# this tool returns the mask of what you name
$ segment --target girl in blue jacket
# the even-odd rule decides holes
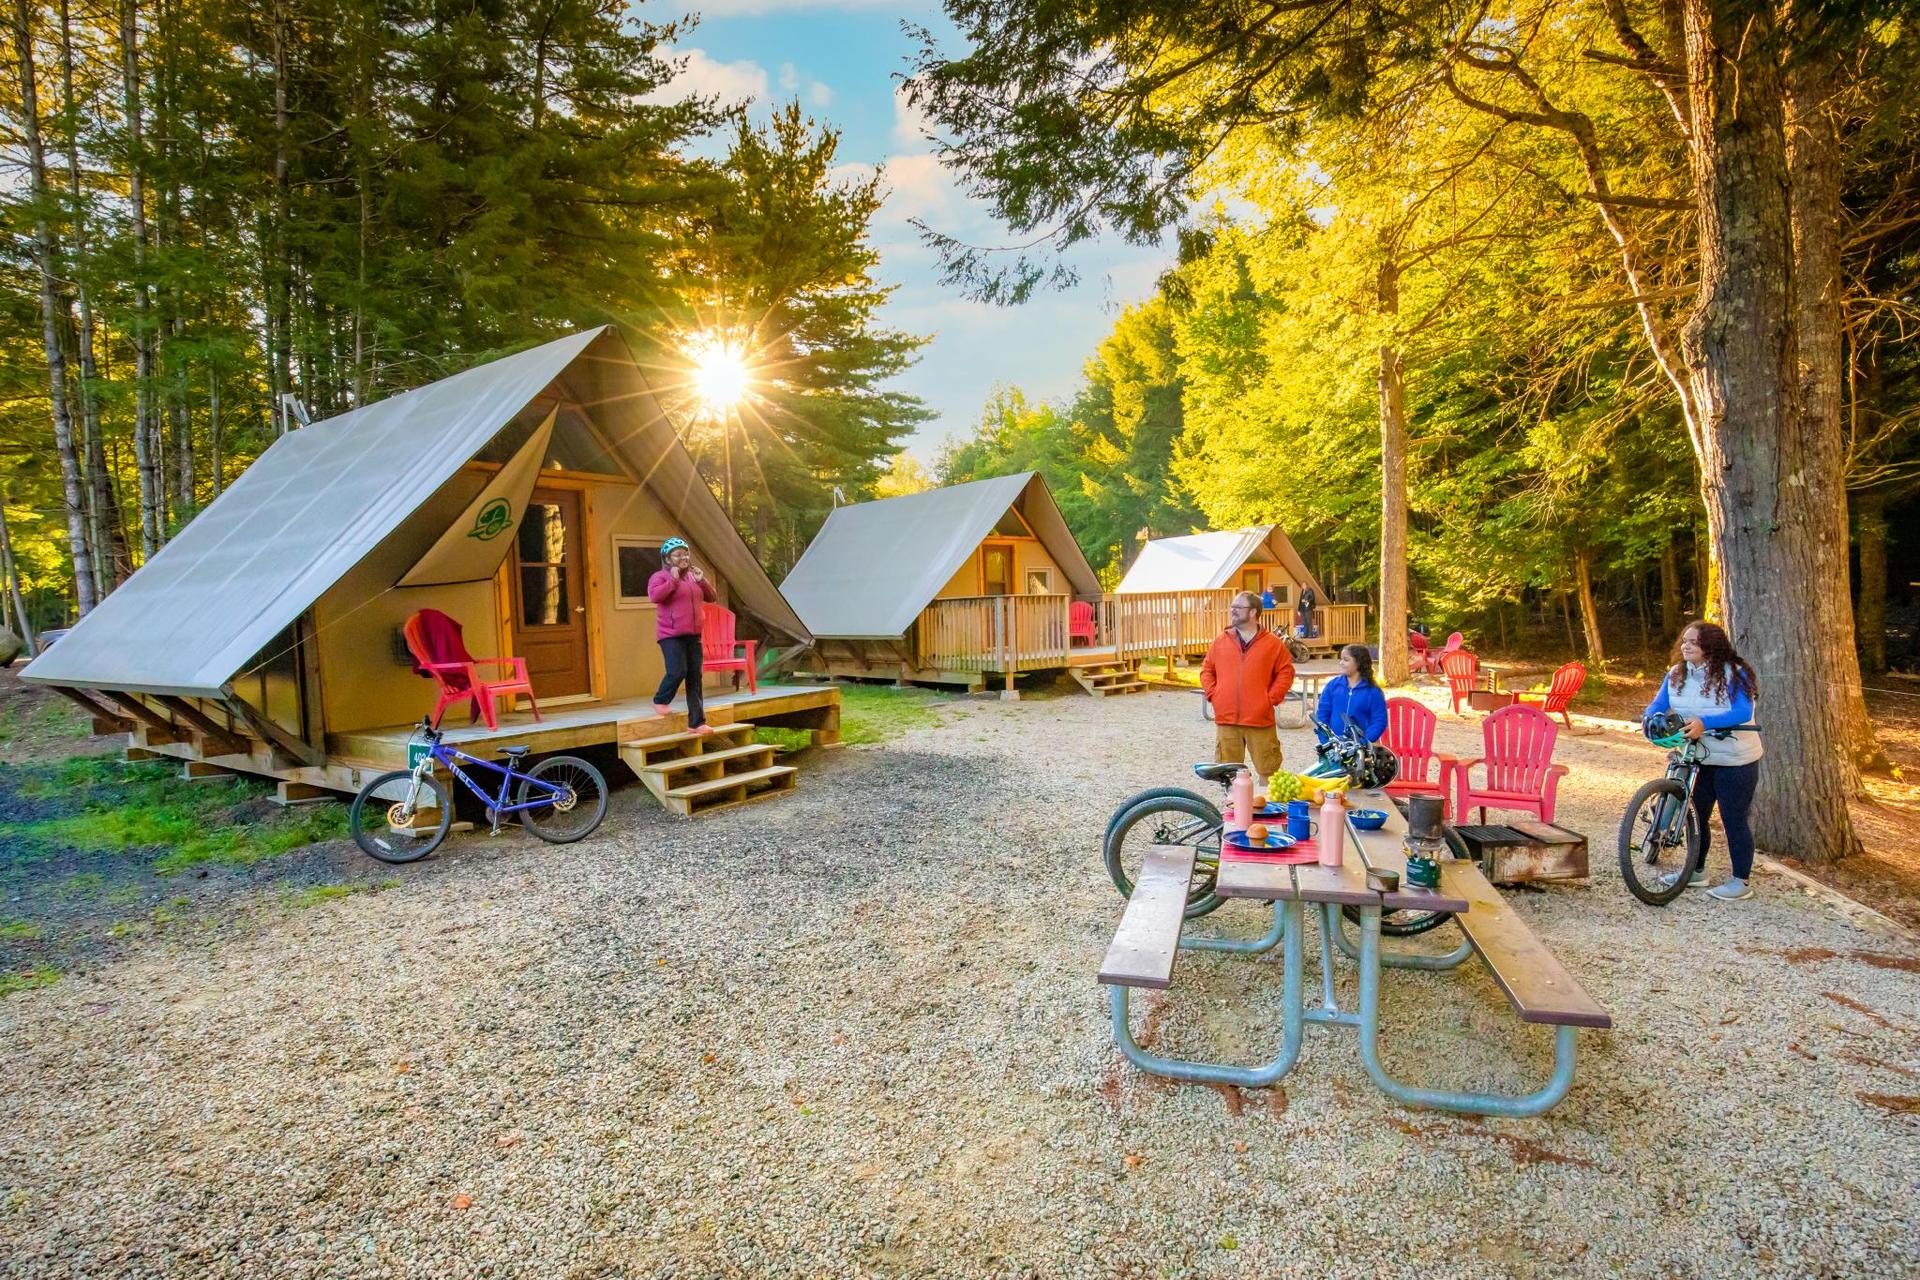
[[[1695,622],[1683,629],[1673,664],[1643,716],[1643,720],[1672,711],[1685,718],[1685,735],[1699,742],[1708,731],[1748,724],[1753,718],[1758,683],[1752,667],[1736,652],[1725,629],[1713,623]],[[1702,839],[1701,861],[1689,870],[1689,887],[1703,886],[1706,878],[1704,862],[1710,838],[1709,818],[1717,805],[1732,861],[1732,877],[1707,893],[1720,900],[1740,900],[1752,895],[1748,884],[1755,852],[1748,818],[1758,781],[1763,750],[1758,733],[1745,732],[1722,738],[1705,737],[1705,756],[1691,797]]]
[[[1336,733],[1345,733],[1349,716],[1359,725],[1367,741],[1378,742],[1387,730],[1388,718],[1384,694],[1374,681],[1371,653],[1363,644],[1348,644],[1340,652],[1340,677],[1331,680],[1323,687],[1316,714],[1321,723]],[[1327,734],[1319,733],[1320,740],[1325,742]]]

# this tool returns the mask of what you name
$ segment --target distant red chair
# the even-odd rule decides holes
[[[1479,808],[1484,823],[1487,808],[1524,810],[1535,814],[1543,824],[1554,822],[1557,784],[1571,770],[1551,760],[1559,729],[1543,711],[1531,705],[1512,705],[1492,712],[1483,723],[1483,756],[1465,761],[1441,756],[1451,767],[1456,789],[1455,820],[1461,821],[1470,808]],[[1476,766],[1484,772],[1485,783],[1476,787],[1471,776]]]
[[[758,642],[754,640],[736,640],[736,615],[731,611],[712,602],[704,605],[702,629],[703,670],[733,670],[733,687],[738,690],[743,672],[750,692],[757,692],[756,652]]]
[[[402,630],[417,672],[431,677],[440,691],[430,719],[437,729],[446,708],[464,700],[471,702],[470,724],[477,718],[483,719],[490,731],[499,728],[494,698],[526,694],[536,721],[542,719],[523,658],[511,657],[475,659],[466,651],[459,622],[438,610],[422,609],[407,620]],[[478,668],[499,665],[510,669],[510,676],[483,681]]]
[[[1409,668],[1411,672],[1422,672],[1427,670],[1428,656],[1430,643],[1427,637],[1416,631],[1410,631],[1407,636],[1409,651]]]
[[[1543,693],[1516,693],[1514,697],[1517,703],[1540,702],[1542,711],[1549,715],[1558,714],[1569,729],[1572,728],[1568,710],[1571,701],[1583,685],[1587,670],[1583,663],[1572,661],[1563,665],[1555,671],[1548,690]]]
[[[1459,715],[1461,703],[1469,698],[1476,688],[1478,680],[1478,657],[1470,651],[1458,649],[1443,654],[1440,660],[1440,666],[1447,679],[1454,713]]]
[[[1423,648],[1425,656],[1425,665],[1411,664],[1416,671],[1423,670],[1429,674],[1439,674],[1443,672],[1442,662],[1447,655],[1459,651],[1464,643],[1464,636],[1457,631],[1450,634],[1442,648],[1435,650],[1431,648],[1430,642],[1423,637]]]
[[[1084,641],[1087,645],[1094,645],[1096,638],[1095,613],[1093,605],[1089,602],[1075,601],[1070,603],[1068,632],[1070,646],[1076,640]]]
[[[1398,764],[1397,778],[1384,789],[1395,795],[1428,794],[1441,796],[1444,806],[1451,803],[1452,757],[1437,755],[1432,748],[1438,719],[1434,712],[1419,702],[1406,698],[1393,698],[1386,701],[1388,724],[1383,741],[1396,756]],[[1438,778],[1428,778],[1437,765]]]

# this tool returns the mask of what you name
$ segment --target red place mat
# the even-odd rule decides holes
[[[1222,860],[1246,861],[1279,864],[1303,864],[1315,862],[1319,859],[1317,841],[1311,840],[1299,841],[1286,848],[1258,850],[1237,843],[1229,836],[1222,840],[1221,855]]]

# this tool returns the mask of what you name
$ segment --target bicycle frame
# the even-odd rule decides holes
[[[443,743],[437,732],[429,730],[429,753],[414,769],[416,780],[424,778],[436,764],[443,766],[475,796],[486,805],[489,817],[497,830],[500,817],[555,803],[566,795],[567,788],[535,778],[512,767],[476,757]],[[487,789],[461,769],[462,763],[501,774],[497,795],[489,795]],[[508,803],[509,790],[516,780],[542,794],[517,804]]]

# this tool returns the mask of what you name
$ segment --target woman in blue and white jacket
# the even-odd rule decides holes
[[[1710,732],[1752,722],[1758,684],[1752,667],[1736,653],[1725,630],[1716,624],[1695,621],[1682,630],[1675,662],[1643,716],[1643,721],[1669,711],[1685,718],[1684,735],[1697,742]],[[1750,878],[1754,849],[1748,818],[1757,783],[1763,750],[1758,733],[1744,732],[1721,737],[1705,736],[1706,753],[1694,787],[1693,804],[1702,842],[1700,861],[1690,870],[1689,887],[1705,884],[1705,857],[1710,840],[1709,818],[1717,802],[1732,862],[1732,878],[1707,892],[1716,899],[1735,900],[1751,896]]]
[[[1371,653],[1363,644],[1349,644],[1340,651],[1340,675],[1325,684],[1317,704],[1316,718],[1335,733],[1346,733],[1349,716],[1358,725],[1367,742],[1378,742],[1387,730],[1388,720],[1385,698],[1374,678]],[[1326,733],[1319,733],[1322,744],[1327,740]]]

